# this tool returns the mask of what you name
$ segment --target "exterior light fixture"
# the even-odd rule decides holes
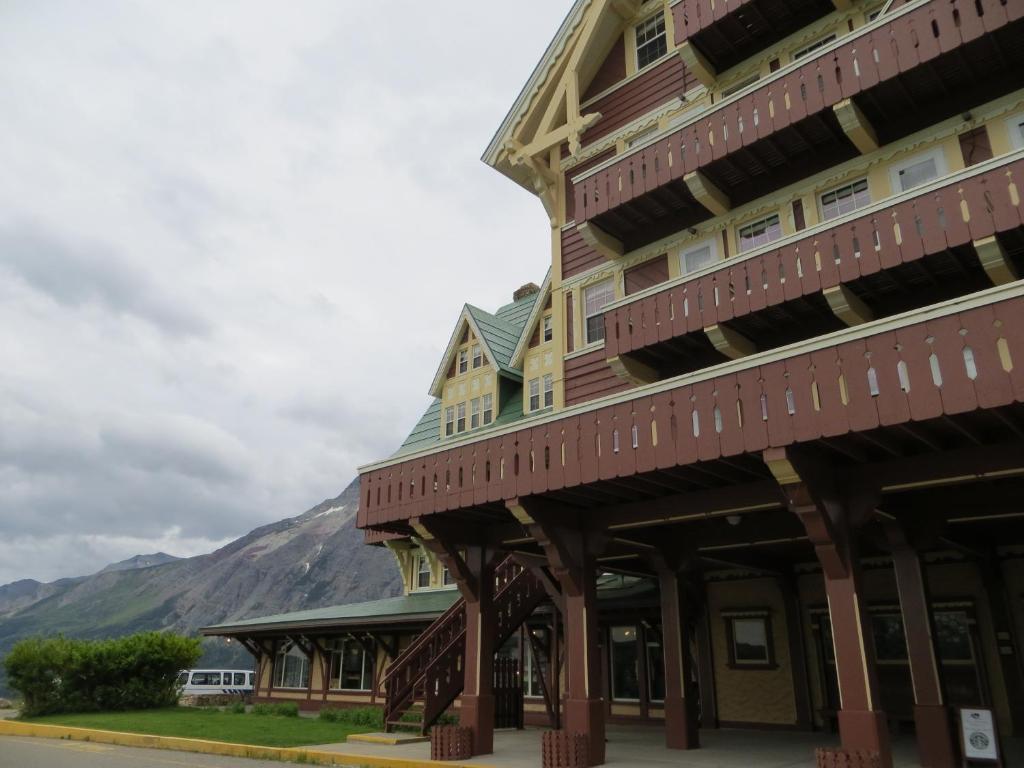
[[[739,525],[742,521],[742,516],[733,514],[735,515],[729,515],[725,518],[729,525],[734,527]]]

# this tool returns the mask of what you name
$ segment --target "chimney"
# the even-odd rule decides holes
[[[530,282],[530,283],[525,284],[516,290],[513,294],[513,301],[517,302],[525,298],[540,292],[540,288],[534,283]]]

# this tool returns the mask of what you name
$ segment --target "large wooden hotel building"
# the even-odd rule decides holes
[[[495,671],[510,652],[520,657],[526,721],[551,728],[563,762],[603,764],[607,723],[663,724],[648,731],[672,750],[698,748],[701,728],[838,730],[841,749],[820,758],[838,764],[891,766],[891,731],[917,731],[920,765],[947,768],[960,764],[956,706],[990,707],[1004,739],[1024,732],[1024,282],[1024,0],[577,0],[487,149],[483,161],[540,199],[552,236],[551,271],[494,313],[466,305],[430,386],[434,403],[397,454],[362,468],[359,522],[369,543],[392,547],[407,573],[407,601],[433,600],[398,632],[398,604],[350,618],[283,618],[211,630],[243,637],[266,662],[265,686],[288,653],[323,662],[307,701],[329,700],[330,637],[348,637],[360,647],[361,700],[380,698],[393,721],[416,705],[426,728],[454,702],[475,754],[489,754],[508,705]]]

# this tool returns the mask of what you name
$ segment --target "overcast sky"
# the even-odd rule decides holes
[[[571,4],[570,0],[517,0],[513,7],[492,2],[179,0],[155,2],[15,0],[0,3],[0,473],[0,582],[81,575],[133,554],[162,550],[181,556],[203,553],[266,522],[292,516],[343,490],[361,464],[390,454],[429,403],[426,393],[463,301],[494,310],[524,281],[540,282],[550,258],[547,220],[539,201],[478,159]]]

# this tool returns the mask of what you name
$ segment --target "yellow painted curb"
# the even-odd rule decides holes
[[[422,743],[429,742],[430,738],[423,736],[373,733],[367,733],[365,734],[353,734],[348,736],[346,740],[348,742],[366,743],[392,746],[399,745]]]
[[[313,765],[332,766],[356,766],[372,768],[495,768],[491,766],[415,759],[339,753],[298,747],[292,748],[277,748],[194,739],[98,730],[6,720],[0,720],[0,735],[72,740],[131,747],[160,749],[234,757],[291,762],[302,762]]]

